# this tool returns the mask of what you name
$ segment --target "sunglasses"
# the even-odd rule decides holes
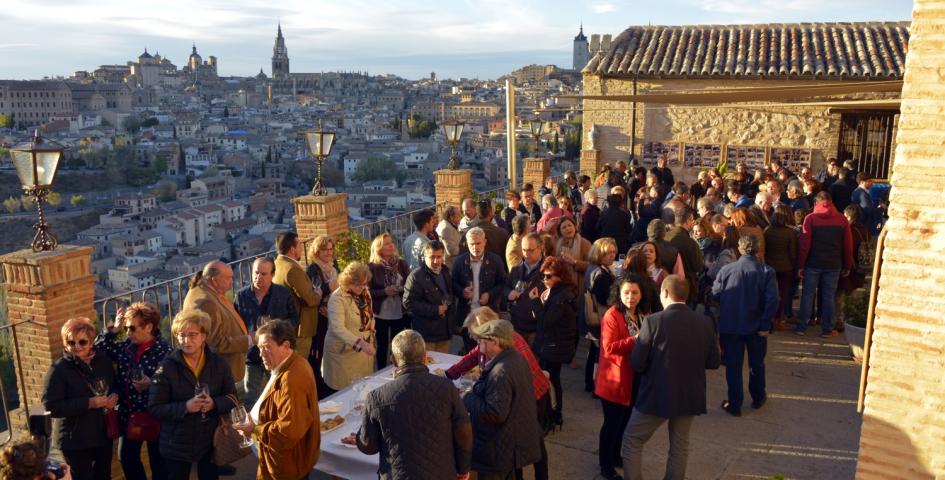
[[[67,340],[67,345],[73,347],[77,345],[82,346],[86,346],[90,344],[90,341],[87,339],[82,339],[77,341],[75,340]]]
[[[550,279],[556,276],[554,275],[556,274],[544,273],[543,273],[543,277],[545,280]]]
[[[135,333],[137,329],[137,327],[133,325],[129,325],[125,326],[126,331],[130,333]]]

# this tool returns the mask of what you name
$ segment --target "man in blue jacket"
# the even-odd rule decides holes
[[[766,402],[764,359],[767,347],[767,337],[772,328],[772,320],[777,308],[779,298],[775,272],[756,258],[760,240],[752,233],[739,238],[738,247],[741,255],[738,261],[723,266],[716,277],[712,291],[713,297],[720,302],[719,331],[724,357],[729,399],[723,402],[722,408],[731,415],[740,416],[743,399],[742,368],[746,349],[748,353],[749,375],[749,391],[753,400],[752,407],[759,410]]]

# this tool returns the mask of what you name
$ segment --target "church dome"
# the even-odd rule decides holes
[[[153,58],[152,55],[149,54],[146,48],[145,47],[144,53],[142,53],[139,57],[138,56],[139,60],[145,59],[149,59]]]

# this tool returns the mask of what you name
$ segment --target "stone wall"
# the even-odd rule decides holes
[[[945,299],[942,295],[945,273],[945,172],[945,87],[941,75],[945,67],[945,2],[916,0],[914,9],[897,143],[895,169],[891,178],[890,215],[886,248],[882,256],[882,266],[869,362],[864,412],[856,477],[862,479],[915,478],[945,478],[945,309]]]
[[[822,167],[826,158],[837,155],[840,126],[840,113],[828,114],[826,107],[773,107],[677,106],[637,103],[636,156],[641,159],[643,143],[665,141],[756,146],[771,146],[813,149],[812,162],[815,171]],[[632,104],[628,102],[584,100],[583,126],[585,138],[592,125],[596,124],[599,135],[596,147],[601,150],[601,162],[610,163],[628,159],[630,148],[631,118]],[[808,84],[822,84],[824,81],[774,80],[692,80],[640,79],[637,83],[637,94],[700,92],[718,88],[797,86]],[[633,93],[633,80],[584,75],[585,95],[628,95]],[[895,98],[896,94],[850,94],[845,99]],[[697,169],[679,168],[683,179],[695,176]],[[841,99],[832,96],[829,100]]]

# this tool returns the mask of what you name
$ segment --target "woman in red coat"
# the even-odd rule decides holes
[[[622,478],[615,469],[620,463],[620,455],[623,432],[630,417],[633,402],[634,376],[630,361],[630,354],[634,346],[643,314],[640,310],[643,279],[634,274],[629,274],[620,280],[618,287],[619,296],[613,307],[607,310],[601,322],[600,355],[595,389],[595,393],[601,400],[604,418],[599,437],[599,459],[602,477],[609,480],[618,480]]]

